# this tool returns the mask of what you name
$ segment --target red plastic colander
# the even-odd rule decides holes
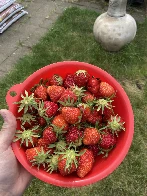
[[[108,158],[105,159],[98,156],[93,167],[92,171],[88,173],[88,175],[81,179],[75,175],[70,175],[64,177],[57,173],[51,173],[53,174],[48,173],[41,169],[38,171],[37,167],[31,167],[31,166],[26,159],[25,150],[21,148],[19,142],[12,143],[12,148],[18,160],[24,167],[27,170],[33,175],[39,179],[47,183],[58,186],[65,187],[78,187],[88,185],[96,182],[106,177],[114,171],[121,163],[124,159],[127,154],[129,149],[132,142],[134,130],[134,120],[133,111],[128,97],[121,85],[109,74],[105,71],[100,68],[90,64],[84,62],[70,61],[63,62],[59,62],[45,66],[32,74],[22,83],[12,86],[7,93],[6,98],[7,103],[11,112],[17,117],[18,115],[17,111],[19,107],[13,102],[18,102],[21,98],[21,94],[24,94],[25,90],[29,91],[31,87],[38,83],[41,78],[47,79],[54,74],[58,74],[64,77],[68,73],[73,73],[80,69],[88,70],[89,74],[101,79],[103,81],[107,82],[114,87],[117,91],[116,97],[114,101],[115,109],[115,113],[122,117],[123,121],[125,121],[125,129],[127,130],[121,132],[118,138],[118,142],[115,148],[109,154]],[[15,96],[11,96],[12,92],[14,92],[17,94]]]

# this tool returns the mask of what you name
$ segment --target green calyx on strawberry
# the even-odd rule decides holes
[[[113,146],[112,146],[108,149],[104,149],[99,147],[99,151],[100,150],[98,154],[99,155],[101,155],[102,153],[103,157],[103,158],[107,158],[109,154],[110,150],[111,152],[114,147],[115,146]]]
[[[15,142],[19,140],[20,142],[20,147],[23,143],[26,147],[29,147],[29,143],[33,144],[31,145],[33,146],[35,145],[33,139],[33,138],[37,138],[40,137],[37,133],[37,131],[39,127],[40,126],[34,126],[33,128],[26,130],[25,129],[23,126],[21,126],[22,130],[17,130],[15,135],[15,139],[12,141]]]
[[[80,154],[83,154],[83,152],[81,153],[78,152],[80,151],[76,151],[76,148],[71,148],[71,146],[69,146],[69,148],[64,152],[57,152],[57,153],[59,156],[58,163],[58,167],[60,174],[64,176],[72,173],[72,172],[76,171],[76,170],[78,166],[78,157],[82,155]]]
[[[36,155],[31,159],[33,160],[30,160],[30,162],[32,165],[33,166],[37,165],[38,171],[41,165],[42,166],[45,168],[46,166],[47,161],[48,157],[48,152],[45,152],[43,148],[44,147],[37,147],[33,149],[36,151]],[[29,154],[29,150],[31,149],[27,149],[26,152],[28,154]]]
[[[40,100],[38,108],[38,112],[39,116],[44,117],[42,116],[46,116],[47,118],[46,112],[47,108],[44,108],[44,103],[45,102],[41,101]]]
[[[68,169],[70,169],[70,167],[73,161],[74,162],[76,166],[76,168],[78,163],[76,157],[76,156],[80,156],[77,154],[76,155],[76,151],[72,149],[68,149],[70,150],[66,150],[66,152],[61,153],[63,152],[60,153],[58,153],[63,155],[62,159],[66,158],[66,163],[65,170]]]
[[[118,136],[118,132],[121,132],[119,131],[124,130],[125,132],[125,127],[124,126],[125,122],[123,122],[120,116],[116,115],[117,116],[111,116],[111,117],[108,121],[107,127],[114,135],[115,133],[117,137]]]
[[[21,94],[21,96],[22,100],[18,102],[15,102],[15,104],[20,104],[18,111],[19,112],[21,112],[24,108],[24,113],[28,113],[26,112],[30,109],[33,110],[33,108],[38,109],[37,102],[35,100],[34,93],[33,93],[29,96],[28,92],[25,90],[25,95]]]
[[[59,155],[53,155],[49,156],[49,158],[47,160],[47,167],[46,171],[50,173],[54,172],[52,171],[57,171],[58,167],[58,161]]]
[[[75,99],[72,97],[68,97],[67,95],[67,97],[62,100],[64,101],[59,100],[58,103],[59,103],[63,106],[66,107],[64,106],[70,107],[71,106],[75,106]]]
[[[36,120],[35,116],[29,113],[24,113],[22,117],[20,117],[16,118],[20,120],[22,125],[24,126],[22,127],[28,128],[35,124]]]
[[[56,143],[56,147],[57,151],[65,151],[67,149],[67,145],[65,141],[63,140],[61,140]]]
[[[63,140],[59,140],[59,141],[53,144],[51,144],[50,143],[49,148],[55,148],[55,151],[60,152],[62,152],[66,150],[67,149],[67,145],[65,141]]]
[[[45,124],[46,125],[47,123],[47,126],[50,122],[52,118],[52,117],[49,118],[47,114],[47,108],[48,110],[47,106],[45,109],[44,102],[45,101],[40,101],[38,107],[38,114],[40,118],[39,117],[39,121],[43,121],[45,122],[40,124]]]
[[[77,96],[79,102],[80,100],[81,102],[81,98],[85,95],[84,94],[85,91],[83,87],[79,87],[75,85],[76,86],[73,86],[70,88],[75,95]]]
[[[50,125],[53,127],[53,131],[55,132],[56,136],[57,137],[61,137],[59,136],[63,137],[61,135],[64,133],[66,133],[65,129],[64,131],[64,126],[60,127],[57,126],[53,124]]]
[[[112,109],[113,106],[112,105],[113,100],[109,100],[101,98],[102,99],[98,99],[94,101],[95,103],[96,108],[97,106],[97,111],[101,111],[103,115],[105,108],[110,109]]]
[[[78,109],[79,107],[81,111],[84,112],[87,108],[91,111],[93,107],[92,106],[91,104],[85,103],[80,103],[77,105]]]

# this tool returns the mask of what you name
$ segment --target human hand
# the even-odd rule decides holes
[[[26,171],[23,167],[17,160],[15,156],[11,147],[11,145],[16,129],[16,120],[13,114],[9,111],[5,109],[1,109],[0,112],[1,116],[3,117],[4,121],[2,128],[0,132],[0,196],[21,196],[31,181],[32,177],[32,175]]]

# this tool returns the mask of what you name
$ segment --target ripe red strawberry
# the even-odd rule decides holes
[[[46,87],[47,80],[45,80],[41,79],[39,83],[35,85],[33,85],[35,86],[31,88],[31,92],[34,92],[34,96],[37,98],[42,99],[40,100],[46,101],[48,97],[47,94],[47,85]]]
[[[61,175],[63,176],[68,175],[74,172],[75,170],[76,172],[77,166],[77,162],[78,164],[77,158],[78,154],[72,149],[68,149],[64,152],[60,153],[58,160],[58,169]]]
[[[89,91],[85,91],[83,97],[82,98],[82,102],[86,103],[93,102],[94,101],[94,97]]]
[[[93,94],[96,95],[98,94],[100,85],[100,79],[96,78],[94,76],[92,77],[88,80],[87,86],[87,90]]]
[[[65,139],[66,137],[66,142],[68,143],[72,143],[70,142],[74,143],[75,146],[81,146],[82,144],[82,140],[83,132],[78,129],[79,128],[75,126],[71,126],[66,134]]]
[[[99,124],[102,122],[102,115],[100,115],[98,111],[95,109],[94,110],[93,109],[87,119],[87,122],[91,123],[92,125]]]
[[[76,95],[72,90],[68,89],[66,89],[62,94],[59,100],[58,101],[61,105],[66,106],[74,106],[74,104],[77,100],[77,96]]]
[[[17,130],[15,135],[15,139],[13,140],[14,142],[19,141],[20,141],[20,145],[24,145],[22,146],[29,148],[33,147],[37,144],[38,138],[39,137],[40,137],[38,133],[39,133],[38,126],[35,126],[30,129],[27,129],[27,130],[22,126],[21,125],[21,130]]]
[[[46,119],[40,116],[37,118],[38,124],[39,125],[43,127],[46,126],[47,122]]]
[[[112,134],[116,134],[117,137],[118,135],[118,133],[123,130],[125,131],[125,127],[124,126],[125,122],[123,122],[122,118],[120,116],[116,115],[117,116],[110,116],[112,117],[108,120],[107,127],[112,133]]]
[[[39,154],[37,153],[41,152],[41,147],[33,147],[35,148],[27,149],[25,153],[26,153],[27,160],[30,162],[33,160],[34,160],[34,158]]]
[[[44,151],[50,153],[48,154],[53,154],[54,152],[54,148],[50,148],[49,146],[50,142],[49,143],[48,139],[43,138],[39,138],[37,144],[38,147],[43,147]]]
[[[45,100],[44,105],[45,112],[48,117],[49,118],[53,117],[57,112],[58,108],[58,105],[55,103],[50,101],[46,101]]]
[[[53,124],[57,129],[58,127],[58,131],[60,128],[61,132],[66,132],[68,129],[69,125],[68,124],[63,117],[62,114],[58,114],[60,115],[56,115],[53,120],[52,122],[52,126]]]
[[[25,153],[26,155],[27,160],[31,163],[32,166],[36,165],[38,166],[38,170],[40,166],[43,166],[45,169],[47,160],[48,157],[48,154],[44,151],[42,147],[35,147],[33,148],[27,149]]]
[[[99,131],[95,128],[91,127],[87,127],[86,129],[85,127],[83,139],[83,143],[86,145],[93,145],[98,143],[100,139],[100,135]]]
[[[79,109],[75,107],[63,107],[61,111],[62,114],[64,119],[70,124],[75,124],[81,121],[81,113],[80,109]]]
[[[59,75],[57,74],[53,74],[49,79],[49,86],[55,85],[60,86],[62,86],[63,82],[63,78]]]
[[[57,137],[55,132],[54,131],[53,127],[50,126],[46,127],[43,131],[43,138],[47,140],[48,140],[48,144],[51,144],[57,141]]]
[[[96,145],[88,145],[87,148],[93,152],[94,157],[97,157],[99,152],[99,149],[98,144],[94,144]]]
[[[63,85],[65,88],[69,88],[73,86],[75,86],[74,79],[74,75],[72,74],[67,74],[64,80]]]
[[[37,146],[48,146],[49,144],[48,140],[44,138],[39,138],[37,144]]]
[[[88,149],[85,148],[81,150],[80,153],[83,153],[79,158],[77,172],[76,172],[79,177],[82,178],[86,176],[92,169],[94,164],[94,156],[92,151]]]
[[[86,85],[88,81],[90,76],[88,72],[85,70],[79,70],[75,72],[74,75],[74,80],[75,84],[79,87],[83,87],[86,86]]]
[[[44,101],[48,100],[47,99],[47,87],[46,87],[42,85],[41,85],[37,87],[34,92],[34,96],[37,98],[39,98],[43,100]]]
[[[99,144],[100,148],[104,149],[102,150],[107,150],[115,146],[116,144],[116,138],[113,134],[106,130],[105,131],[104,130],[102,134],[101,132],[101,139]]]
[[[100,85],[99,91],[101,96],[104,97],[108,97],[109,98],[115,95],[115,91],[113,87],[109,84],[106,82],[101,82]]]
[[[112,117],[110,116],[114,116],[114,113],[113,109],[111,109],[105,108],[103,112],[102,118],[103,120],[103,122],[106,122]]]
[[[47,92],[49,96],[51,101],[56,103],[60,98],[65,89],[64,87],[55,85],[51,85],[53,86],[48,86],[47,91]]]
[[[84,103],[80,103],[77,107],[79,108],[82,114],[82,117],[81,122],[85,122],[89,117],[91,113],[91,110],[89,106],[87,105],[89,104]]]

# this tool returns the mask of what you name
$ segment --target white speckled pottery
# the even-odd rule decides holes
[[[110,0],[108,10],[106,13],[104,13],[97,18],[94,24],[93,31],[95,38],[101,45],[105,50],[110,51],[119,51],[122,47],[131,42],[134,38],[135,37],[137,28],[136,23],[134,19],[131,15],[127,14],[126,13],[126,8],[127,0]]]

